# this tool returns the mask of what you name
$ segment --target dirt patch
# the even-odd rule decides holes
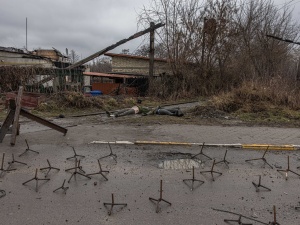
[[[190,112],[196,116],[200,117],[201,118],[213,118],[228,119],[232,116],[231,115],[223,111],[219,110],[214,106],[207,106],[199,105],[190,110]]]

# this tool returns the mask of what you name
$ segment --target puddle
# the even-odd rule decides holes
[[[185,159],[177,159],[175,160],[166,160],[160,163],[159,163],[158,167],[162,169],[186,169],[199,168],[201,163],[201,160]]]

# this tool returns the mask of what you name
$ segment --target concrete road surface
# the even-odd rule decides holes
[[[229,162],[229,168],[223,163],[216,164],[213,169],[222,175],[215,174],[215,182],[210,173],[201,173],[212,169],[213,160],[222,161],[226,149],[204,147],[203,151],[210,159],[202,154],[191,160],[192,156],[200,152],[200,146],[120,145],[111,145],[112,151],[117,157],[100,158],[111,154],[108,144],[89,144],[93,141],[130,141],[143,140],[220,143],[300,144],[300,135],[298,129],[258,127],[232,127],[181,125],[162,125],[156,124],[149,126],[104,124],[99,116],[90,124],[74,120],[53,120],[62,126],[78,125],[70,128],[66,136],[32,122],[21,123],[21,132],[14,147],[9,146],[11,136],[7,135],[0,145],[0,158],[5,154],[0,181],[0,190],[4,190],[5,196],[0,198],[0,206],[1,224],[170,224],[185,224],[220,225],[225,224],[224,219],[239,219],[237,215],[213,210],[213,208],[241,214],[247,218],[242,217],[242,223],[267,224],[274,221],[273,206],[276,206],[277,222],[282,225],[300,225],[300,210],[294,208],[300,204],[300,168],[300,155],[298,151],[268,151],[265,156],[266,163],[262,160],[244,161],[263,157],[263,151],[229,148],[226,158]],[[157,214],[155,202],[150,201],[148,197],[160,199],[160,180],[162,180],[163,188],[162,198],[172,204],[161,201]],[[75,169],[67,171],[75,166],[75,160],[66,158],[74,156],[73,146],[80,160],[80,168],[75,176],[71,177]],[[107,215],[110,209],[102,203],[111,203],[113,193],[115,203],[126,203],[127,207],[113,206],[112,215]],[[37,168],[37,178],[44,179],[48,170],[39,170],[49,166],[47,159],[52,166],[61,170],[51,169],[46,178],[50,181],[33,179]],[[196,179],[204,181],[204,183],[195,181],[193,192],[190,181],[183,182],[184,179],[191,179],[193,165]],[[90,175],[90,179],[83,175],[100,172],[97,160],[99,158],[103,170],[110,172],[103,173],[108,180],[100,174]],[[15,162],[10,167],[13,171],[8,172],[4,171],[12,160],[13,153],[15,160],[26,164]],[[260,187],[258,192],[252,182],[258,183],[261,175],[261,184],[267,188]],[[52,192],[61,186],[66,179],[64,186],[69,188],[65,194],[62,189]],[[290,159],[290,169],[287,173],[278,171],[287,169],[288,155]],[[27,139],[31,150],[40,152],[25,151]]]

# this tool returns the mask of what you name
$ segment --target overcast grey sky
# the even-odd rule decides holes
[[[275,4],[276,5],[280,8],[284,6],[285,3],[289,5],[293,11],[293,16],[295,20],[299,21],[300,24],[300,0],[273,0]]]
[[[28,21],[28,43],[28,50],[32,50],[38,48],[50,48],[54,47],[64,53],[66,48],[73,49],[84,58],[124,38],[126,38],[138,31],[137,22],[137,13],[141,10],[143,6],[148,4],[149,0],[0,0],[0,46],[22,48],[26,45],[26,16]],[[133,51],[142,43],[143,39],[125,44],[115,51],[119,52],[124,48]]]
[[[54,47],[64,53],[66,48],[74,50],[83,58],[88,56],[124,38],[126,38],[138,31],[144,28],[137,28],[137,14],[143,7],[148,5],[151,0],[0,0],[0,46],[22,48],[26,45],[26,16],[28,20],[28,50],[32,50],[38,48],[50,48]],[[131,53],[140,45],[149,41],[142,38],[135,40],[123,45],[112,52],[118,53],[123,49],[129,49]],[[275,3],[279,5],[285,2],[290,2],[295,8],[294,15],[300,19],[300,0],[275,0]]]

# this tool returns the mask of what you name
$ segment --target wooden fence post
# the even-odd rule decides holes
[[[20,86],[19,89],[16,101],[16,106],[15,111],[14,120],[12,128],[11,140],[10,144],[13,145],[15,145],[17,133],[18,133],[19,123],[19,118],[21,107],[21,103],[23,92],[23,86]]]

